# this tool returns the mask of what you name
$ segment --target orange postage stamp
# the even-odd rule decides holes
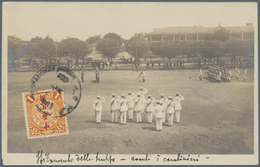
[[[28,139],[44,137],[55,136],[64,134],[68,134],[68,127],[66,117],[63,113],[64,111],[64,104],[63,99],[64,101],[63,93],[62,91],[52,90],[45,91],[41,91],[32,93],[23,93],[23,101],[26,123],[26,127]]]

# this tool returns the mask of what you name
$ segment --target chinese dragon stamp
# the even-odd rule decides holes
[[[23,100],[27,132],[28,139],[43,137],[55,136],[64,134],[68,134],[68,128],[66,116],[64,116],[60,117],[61,113],[61,112],[65,112],[60,108],[64,108],[64,101],[63,93],[62,91],[52,90],[48,90],[46,91],[42,91],[31,93],[23,93]]]

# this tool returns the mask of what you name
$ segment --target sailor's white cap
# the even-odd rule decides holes
[[[131,91],[129,91],[128,94],[131,94]]]
[[[167,97],[170,99],[172,99],[172,96]]]
[[[125,95],[123,94],[120,96],[125,97]]]
[[[140,90],[143,90],[143,87],[140,87]]]
[[[148,98],[151,98],[151,95],[148,95]]]
[[[97,95],[97,99],[100,99],[100,97],[101,96]]]
[[[157,99],[156,104],[160,104],[161,103],[159,99],[158,101]]]
[[[164,94],[161,94],[161,97],[164,97]]]

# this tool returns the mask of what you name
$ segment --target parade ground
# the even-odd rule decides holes
[[[203,81],[198,80],[198,70],[152,71],[146,71],[146,82],[142,82],[141,76],[138,80],[137,78],[141,71],[100,71],[100,82],[95,84],[95,75],[94,71],[87,71],[84,78],[85,82],[81,83],[82,89],[82,94],[80,102],[77,108],[71,113],[67,115],[69,134],[65,135],[34,139],[27,139],[25,120],[22,99],[22,92],[30,92],[30,80],[36,72],[16,72],[8,73],[8,147],[7,153],[36,153],[41,150],[45,153],[83,154],[88,153],[94,154],[98,153],[103,154],[176,154],[180,153],[185,154],[254,154],[254,73],[253,69],[248,69],[247,81],[243,81],[242,76],[243,71],[241,68],[240,77],[238,80],[233,77],[230,82],[215,82],[207,77],[206,70],[203,73]],[[137,123],[128,120],[126,125],[122,125],[118,123],[111,123],[110,103],[111,95],[114,93],[118,95],[125,94],[130,90],[134,93],[138,93],[141,86],[149,90],[146,95],[151,95],[156,99],[160,99],[160,94],[175,97],[176,92],[180,93],[185,99],[181,102],[182,107],[180,123],[176,123],[171,127],[167,125],[163,126],[162,131],[156,131],[154,121],[152,125],[145,122]],[[95,124],[95,115],[92,105],[98,94],[107,100],[103,103],[102,124]],[[52,85],[52,80],[45,80],[43,84]],[[80,80],[80,71],[74,72]],[[234,76],[234,69],[231,74]]]

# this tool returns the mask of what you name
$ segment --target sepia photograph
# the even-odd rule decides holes
[[[256,2],[128,2],[2,2],[2,9],[2,122],[2,157],[4,165],[207,165],[258,165],[258,16],[258,10]]]

